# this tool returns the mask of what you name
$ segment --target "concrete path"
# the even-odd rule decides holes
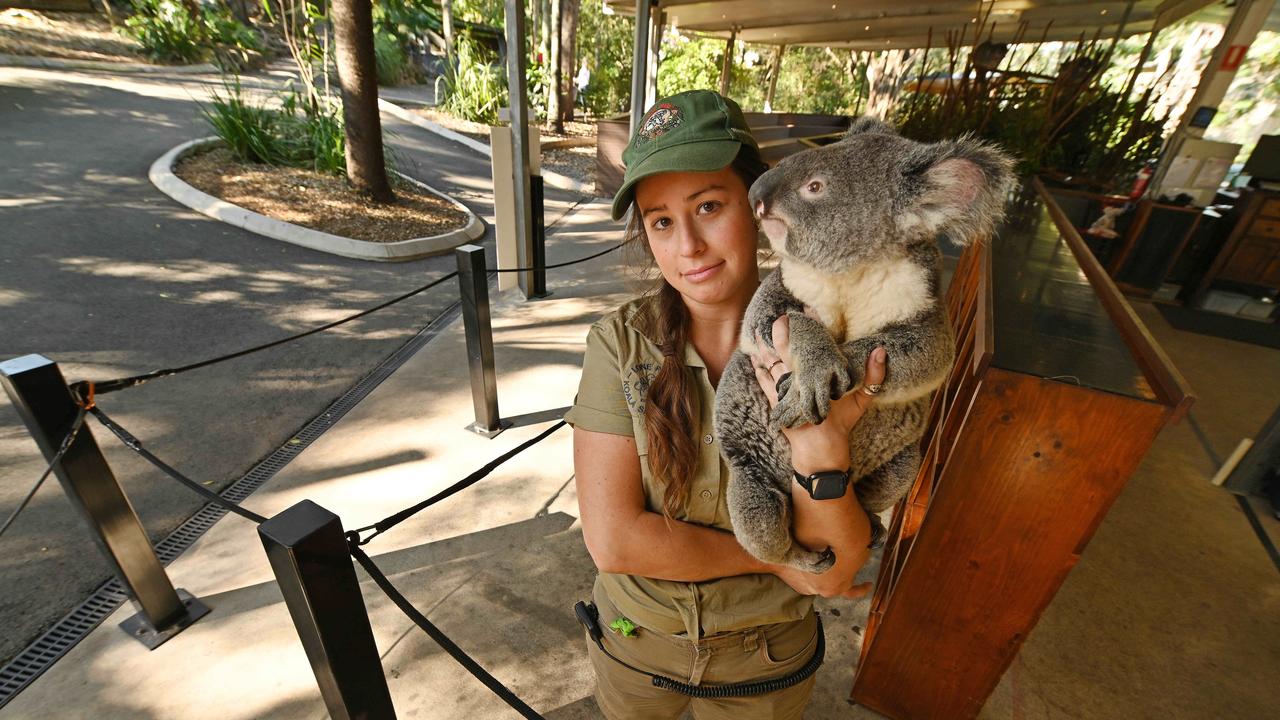
[[[0,172],[0,229],[6,247],[0,266],[0,358],[39,352],[59,361],[69,379],[105,379],[198,360],[277,338],[353,313],[453,270],[451,255],[393,265],[344,259],[273,241],[211,220],[174,203],[146,181],[149,163],[180,142],[209,133],[198,108],[215,76],[135,76],[0,67],[0,146],[6,149]],[[241,476],[457,299],[452,283],[351,325],[282,348],[106,397],[102,406],[164,458],[216,490]],[[0,665],[108,577],[107,569],[55,481],[49,481],[0,544]],[[457,197],[491,225],[492,204],[489,160],[411,126],[388,122],[401,169]],[[201,505],[199,500],[169,484],[101,431],[96,434],[153,539],[163,537]],[[43,469],[44,462],[6,399],[0,399],[0,513],[8,514]],[[552,220],[580,198],[550,190],[547,217]],[[263,77],[259,81],[279,85],[279,77]],[[481,242],[492,245],[492,229]]]

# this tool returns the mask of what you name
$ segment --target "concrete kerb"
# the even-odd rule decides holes
[[[143,63],[81,60],[36,56],[13,55],[0,53],[0,66],[66,70],[96,70],[122,73],[155,74],[198,74],[216,73],[220,70],[215,65],[208,63],[179,66],[166,66]]]
[[[379,98],[380,110],[396,118],[421,128],[464,146],[487,157],[492,157],[492,151],[489,145],[446,128],[384,99]],[[544,180],[545,185],[589,196],[595,196],[594,183],[580,181],[544,168],[540,173]],[[550,142],[543,147],[552,147]]]
[[[443,252],[481,237],[484,233],[484,223],[462,203],[446,194],[402,173],[395,173],[400,177],[431,193],[447,200],[469,216],[465,227],[439,235],[387,243],[378,243],[339,236],[276,220],[213,197],[184,182],[173,173],[173,167],[185,156],[220,142],[216,137],[206,137],[184,143],[170,150],[153,163],[148,177],[156,187],[179,203],[209,217],[260,235],[316,250],[346,257],[379,261],[405,261]]]

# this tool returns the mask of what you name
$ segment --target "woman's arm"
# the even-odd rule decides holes
[[[676,581],[693,582],[744,574],[769,572],[770,567],[746,553],[730,532],[670,519],[646,509],[639,458],[634,438],[574,428],[574,462],[577,493],[585,543],[594,562],[602,572],[631,574]]]

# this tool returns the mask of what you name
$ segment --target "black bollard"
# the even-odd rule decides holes
[[[107,463],[89,429],[86,422],[54,471],[69,499],[88,524],[92,534],[140,613],[121,623],[122,629],[153,650],[210,611],[205,605],[186,592],[173,587],[129,501]],[[0,380],[17,411],[48,461],[56,455],[79,409],[56,363],[40,355],[32,354],[0,363]]]
[[[336,720],[393,720],[396,716],[351,557],[339,517],[310,500],[304,500],[257,526],[273,571],[311,665],[330,716]]]
[[[474,245],[465,245],[455,249],[462,307],[475,421],[466,429],[492,439],[506,427],[500,419],[497,399],[496,374],[484,249]]]
[[[546,288],[546,254],[545,250],[546,238],[544,195],[544,178],[540,175],[532,175],[531,180],[531,217],[533,237],[531,263],[534,268],[531,298],[544,298],[550,295]]]

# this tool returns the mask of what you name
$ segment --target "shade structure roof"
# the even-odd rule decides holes
[[[736,30],[738,40],[749,43],[803,45],[869,50],[946,46],[949,32],[962,45],[972,45],[975,38],[999,42],[1089,39],[1099,33],[1104,38],[1145,33],[1170,24],[1211,4],[1213,0],[944,0],[734,0],[711,2],[702,0],[659,0],[656,5],[664,12],[667,26],[726,38]],[[635,0],[606,0],[616,13],[635,14]]]

